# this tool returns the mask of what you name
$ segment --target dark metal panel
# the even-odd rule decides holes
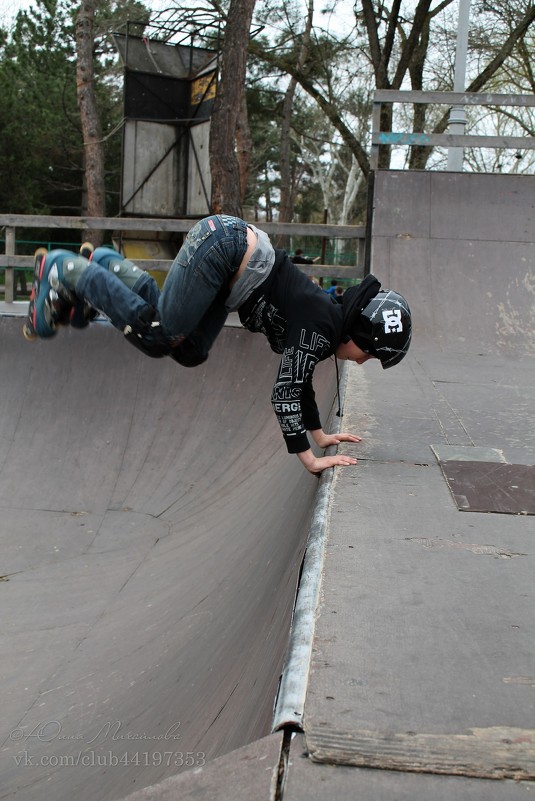
[[[191,84],[189,80],[176,79],[168,76],[157,76],[126,71],[124,79],[125,118],[130,119],[136,119],[153,120],[158,122],[190,119],[190,96]]]
[[[530,515],[535,514],[535,466],[490,462],[448,460],[439,463],[458,508],[464,511]]]
[[[208,49],[188,46],[171,44],[153,39],[115,33],[112,37],[127,71],[138,71],[150,74],[171,76],[177,78],[191,77],[207,67],[216,55],[216,51]]]

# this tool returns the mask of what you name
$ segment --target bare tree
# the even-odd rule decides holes
[[[497,49],[493,58],[469,84],[466,89],[467,92],[481,92],[493,79],[511,55],[517,45],[521,45],[528,31],[535,20],[535,5],[530,4],[523,15],[519,18],[507,37]],[[415,154],[411,161],[411,168],[424,169],[431,154],[431,148],[415,148]],[[449,110],[442,115],[442,116],[433,129],[432,133],[442,133],[446,130],[449,120]]]
[[[401,0],[395,0],[390,4],[363,0],[354,6],[358,25],[364,32],[367,41],[360,40],[353,45],[354,52],[366,58],[372,70],[375,88],[400,89],[406,79],[410,78],[411,88],[422,88],[424,64],[428,56],[430,21],[454,1],[444,0],[432,8],[432,0],[418,0],[410,19],[401,14]],[[332,94],[332,83],[325,85],[318,72],[296,66],[290,49],[264,48],[254,40],[250,44],[250,49],[258,59],[292,76],[307,94],[316,102],[353,154],[365,178],[369,175],[369,157],[361,139],[355,135],[353,121],[344,106],[344,99]],[[495,36],[493,49],[487,53],[487,63],[482,63],[477,74],[468,84],[467,91],[475,92],[482,91],[503,67],[515,48],[521,43],[535,20],[535,4],[527,1],[522,9],[515,6],[514,23],[505,37]],[[410,166],[424,168],[430,155],[431,148],[414,148]],[[421,130],[424,122],[423,109],[417,106],[413,122],[414,130]],[[388,130],[391,124],[391,108],[385,105],[380,128]],[[434,123],[433,133],[444,132],[450,115],[446,114]],[[381,151],[380,166],[389,166],[390,149],[385,147]],[[447,75],[440,88],[451,89]],[[329,65],[325,65],[324,74],[333,75]],[[346,53],[351,52],[346,40]]]
[[[249,35],[255,0],[230,0],[221,53],[221,72],[212,116],[210,132],[210,159],[212,183],[212,194],[211,203],[213,212],[241,215],[240,180],[240,173],[236,151],[236,138],[242,98],[244,91]]]
[[[243,86],[246,54],[253,56],[258,74],[272,90],[276,80],[284,81],[284,89],[279,93],[281,114],[277,119],[280,150],[269,168],[263,164],[266,186],[273,184],[273,175],[280,167],[281,181],[281,219],[291,216],[296,151],[300,140],[296,136],[296,100],[308,96],[320,109],[354,158],[343,162],[349,169],[344,217],[353,201],[353,181],[362,187],[369,174],[369,140],[370,96],[374,88],[451,90],[453,75],[455,0],[416,0],[411,5],[394,0],[390,3],[361,0],[353,6],[353,25],[347,23],[341,35],[338,25],[335,33],[317,25],[318,13],[311,29],[302,16],[312,9],[313,0],[301,0],[301,11],[288,0],[265,0],[256,12],[256,22],[275,32],[272,41],[268,36],[248,37],[255,0],[231,0],[227,12],[218,0],[201,0],[226,26],[219,91],[213,116],[210,155],[213,186],[212,201],[214,211],[239,212],[248,173],[249,149],[245,116],[238,117],[243,106]],[[480,91],[495,86],[513,53],[522,54],[522,43],[535,18],[534,0],[486,0],[471,41],[472,53],[481,43],[480,19],[486,24],[488,35],[472,64],[467,91]],[[415,131],[441,132],[447,124],[448,115],[441,117],[441,110],[421,104],[414,107],[412,120],[405,123]],[[413,147],[410,151],[410,167],[425,168],[432,149]],[[392,130],[391,108],[385,107],[382,123],[383,130]],[[390,162],[390,148],[381,150],[380,166],[387,167]],[[338,3],[321,8],[321,19],[330,12],[336,17]],[[528,47],[522,57],[530,65]],[[504,7],[508,10],[507,25],[504,19]],[[290,151],[289,142],[294,141],[294,151]],[[341,170],[337,173],[336,182],[341,180]]]
[[[82,0],[76,19],[76,49],[77,53],[76,74],[77,97],[82,129],[84,152],[84,196],[82,213],[90,217],[105,216],[105,210],[104,153],[99,113],[97,107],[95,87],[93,54],[94,40],[94,18],[98,0]],[[83,232],[83,237],[96,245],[101,244],[103,233],[88,229]]]
[[[240,111],[237,123],[236,132],[237,155],[239,175],[239,193],[240,205],[243,204],[246,195],[249,179],[253,145],[251,133],[249,125],[246,95],[244,90],[241,97]]]
[[[291,140],[291,120],[295,94],[298,85],[296,78],[291,76],[284,98],[281,131],[280,166],[281,181],[279,218],[281,222],[288,222],[292,220],[295,191],[294,183],[292,179],[290,154]],[[310,46],[310,37],[312,28],[314,8],[313,0],[308,0],[306,21],[298,52],[296,66],[297,70],[301,71],[306,62]]]

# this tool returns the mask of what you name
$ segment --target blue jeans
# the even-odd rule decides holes
[[[241,219],[225,215],[214,215],[198,221],[189,232],[171,267],[161,292],[150,275],[142,271],[131,290],[112,272],[95,262],[83,272],[76,286],[76,292],[95,308],[104,313],[115,327],[123,331],[127,325],[135,330],[139,319],[152,307],[158,310],[163,329],[169,338],[178,342],[187,338],[201,355],[207,356],[226,319],[225,300],[228,294],[230,281],[239,267],[247,248],[247,224]]]

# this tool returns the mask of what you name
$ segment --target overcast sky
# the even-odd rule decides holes
[[[326,27],[343,28],[346,23],[350,26],[354,23],[352,8],[352,2],[346,3],[338,3],[336,14],[326,16],[320,15],[319,24]],[[0,24],[7,25],[13,20],[19,10],[29,7],[36,0],[0,0]],[[146,5],[152,8],[157,8],[161,5],[167,7],[168,3],[162,1],[164,0],[146,0]]]
[[[18,11],[31,5],[32,0],[0,0],[0,23],[6,24],[10,22],[16,15]]]
[[[35,2],[35,0],[0,0],[0,23],[4,23],[11,21],[16,15],[19,10],[27,8]],[[154,8],[158,6],[159,0],[148,0],[147,5]]]

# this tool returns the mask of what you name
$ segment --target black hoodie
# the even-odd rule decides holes
[[[240,321],[248,330],[265,334],[273,351],[282,355],[271,399],[274,410],[279,422],[289,453],[298,453],[308,450],[310,446],[306,431],[322,428],[312,385],[312,376],[317,363],[333,355],[342,338],[343,322],[343,307],[314,283],[292,263],[285,251],[275,250],[275,262],[269,277],[254,292],[239,310]]]

